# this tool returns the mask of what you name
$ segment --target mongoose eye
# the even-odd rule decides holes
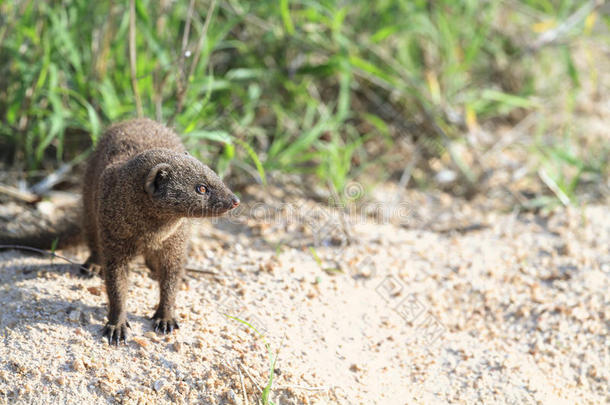
[[[206,187],[203,185],[197,185],[196,188],[195,187],[197,193],[202,194],[206,193]]]

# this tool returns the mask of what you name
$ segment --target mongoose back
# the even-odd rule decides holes
[[[103,273],[109,302],[108,320],[102,334],[112,343],[126,342],[128,324],[126,308],[128,281],[128,264],[137,255],[142,254],[147,265],[159,281],[160,291],[159,303],[153,318],[155,331],[167,333],[179,328],[175,314],[176,296],[183,278],[187,244],[190,231],[188,218],[218,216],[239,205],[239,200],[211,169],[187,153],[177,134],[167,127],[149,119],[136,119],[117,124],[108,128],[88,161],[83,181],[83,200],[82,233],[91,253],[83,267],[90,271]]]

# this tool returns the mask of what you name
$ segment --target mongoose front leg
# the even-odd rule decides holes
[[[124,259],[109,258],[106,262],[104,270],[105,283],[109,302],[109,306],[108,321],[104,327],[103,334],[108,340],[109,344],[113,344],[118,345],[121,340],[126,344],[127,334],[127,330],[130,326],[126,316],[126,301],[128,285],[128,261]]]
[[[175,312],[177,292],[180,288],[184,273],[185,255],[186,242],[182,230],[165,240],[161,249],[154,249],[148,250],[145,254],[146,263],[151,269],[157,275],[160,289],[160,298],[158,306],[152,318],[154,322],[154,327],[155,331],[165,334],[170,333],[175,329],[179,329]]]
[[[175,329],[179,329],[179,325],[176,320],[175,309],[175,304],[177,292],[183,277],[179,276],[177,278],[174,271],[162,271],[162,276],[159,281],[160,287],[160,302],[152,318],[154,321],[154,327],[155,331],[165,334],[170,333]]]
[[[183,264],[174,262],[161,261],[159,269],[159,273],[160,298],[158,306],[152,318],[154,321],[154,327],[155,331],[165,334],[170,333],[175,329],[179,329],[175,314],[176,298],[183,275]]]

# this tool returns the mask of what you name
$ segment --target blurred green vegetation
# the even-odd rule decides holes
[[[131,2],[94,2],[86,0],[0,2],[0,139],[6,158],[33,171],[45,162],[69,160],[95,142],[107,124],[142,114],[176,126],[190,149],[224,175],[241,171],[264,182],[266,172],[312,173],[337,189],[371,166],[385,167],[380,176],[393,176],[406,161],[394,152],[402,139],[422,146],[424,158],[449,156],[459,173],[473,184],[481,173],[447,146],[455,141],[468,145],[467,134],[472,127],[494,122],[515,123],[547,101],[561,86],[571,98],[579,90],[581,78],[569,41],[579,36],[591,36],[593,23],[608,25],[608,17],[595,10],[599,3],[570,0],[477,1],[473,0],[403,1],[395,0],[365,1],[314,0],[244,1],[202,1],[138,0]],[[560,148],[539,153],[542,164],[550,160],[603,175],[608,160],[594,164]],[[563,179],[563,171],[550,173],[561,187],[572,193],[580,177]],[[554,39],[539,42],[542,35],[570,21],[576,20]],[[548,74],[541,74],[541,66],[551,66]],[[130,50],[130,28],[136,40]]]

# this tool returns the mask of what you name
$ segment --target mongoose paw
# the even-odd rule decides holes
[[[132,329],[128,321],[124,321],[116,324],[112,324],[109,322],[106,324],[103,330],[103,336],[107,337],[109,345],[115,344],[117,347],[121,340],[125,345],[128,332],[127,329]]]
[[[84,278],[88,279],[92,278],[97,275],[101,275],[101,266],[98,265],[93,263],[84,263],[84,264],[80,266],[80,270],[79,275]]]
[[[165,334],[173,332],[175,329],[179,329],[179,326],[177,322],[174,318],[164,318],[159,316],[155,314],[152,319],[154,320],[154,328],[155,332]]]

